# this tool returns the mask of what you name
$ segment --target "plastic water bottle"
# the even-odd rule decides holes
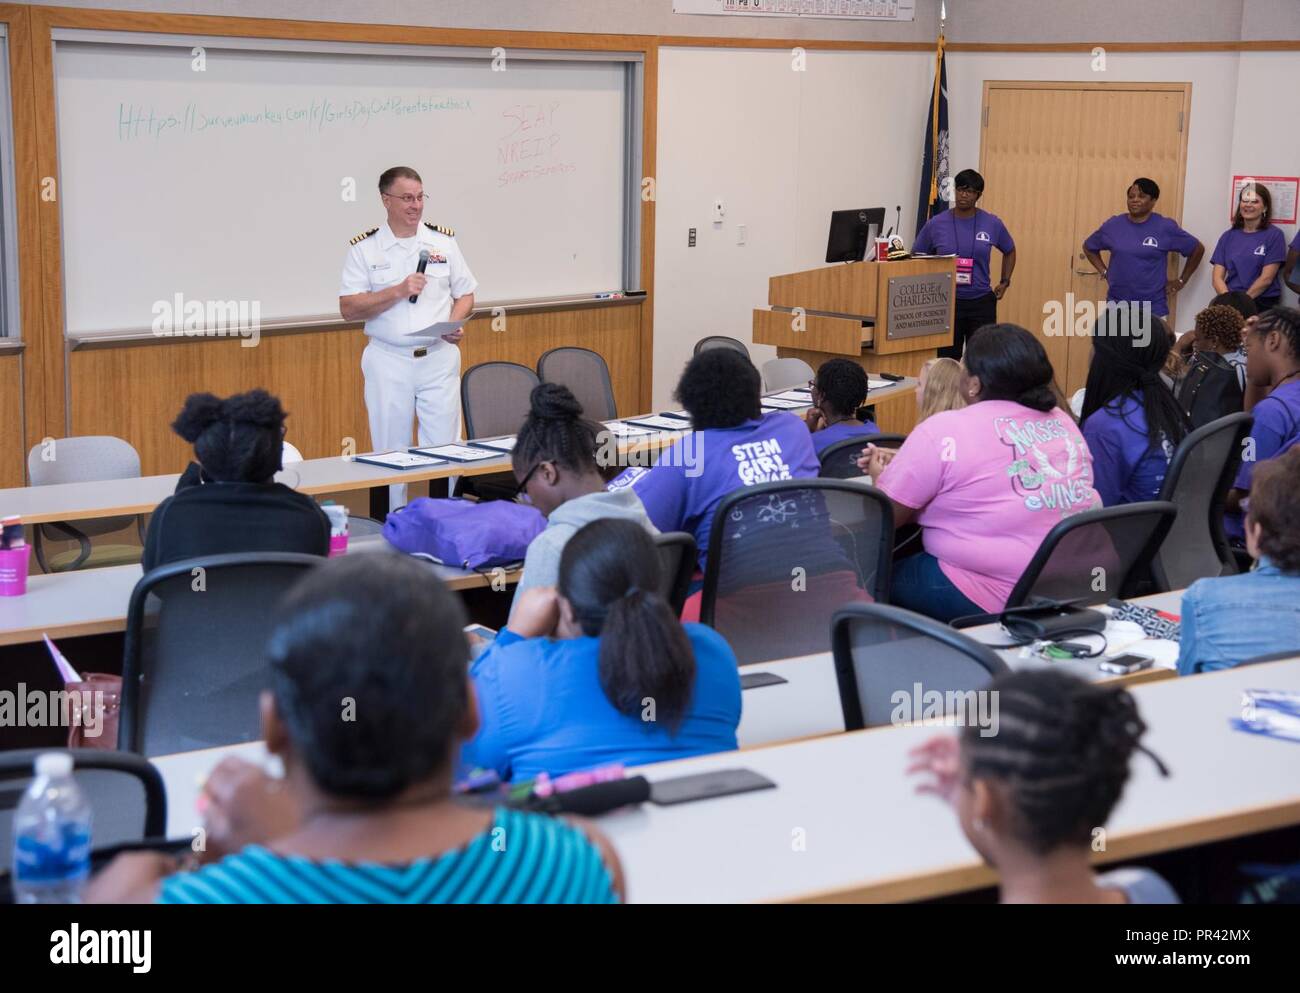
[[[80,903],[82,889],[89,875],[91,843],[91,810],[72,775],[73,759],[67,751],[40,754],[35,761],[36,777],[19,804],[13,824],[14,852],[12,880],[15,899],[19,903]]]

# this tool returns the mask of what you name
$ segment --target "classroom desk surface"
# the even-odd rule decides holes
[[[740,748],[843,732],[845,727],[832,653],[824,652],[801,657],[741,666],[742,674],[771,673],[786,679],[786,683],[747,689],[742,692],[742,720],[737,732]],[[1013,670],[1051,667],[1071,672],[1091,682],[1117,681],[1129,685],[1177,678],[1174,670],[1156,667],[1128,675],[1117,676],[1101,672],[1097,667],[1098,659],[1051,662],[1034,658],[1020,659],[1020,649],[1004,649],[997,652]],[[1137,599],[1133,601],[1162,610],[1178,612],[1182,590]],[[995,644],[1005,643],[1006,636],[997,625],[985,625],[962,632],[980,641]],[[1143,652],[1142,645],[1124,649]]]
[[[915,725],[874,729],[642,767],[635,772],[654,780],[738,767],[753,769],[778,784],[775,789],[668,807],[647,804],[614,812],[597,821],[620,854],[632,902],[900,901],[931,898],[994,885],[997,880],[962,836],[954,811],[935,797],[915,793],[916,780],[905,775],[908,751],[946,728]],[[1135,752],[1126,791],[1108,825],[1107,848],[1096,861],[1116,862],[1300,823],[1300,744],[1232,730],[1228,720],[1240,714],[1242,690],[1251,688],[1300,690],[1300,658],[1136,686],[1132,691],[1149,730],[1143,741],[1170,767],[1170,778],[1162,778],[1149,758]],[[203,779],[220,759],[230,754],[256,762],[266,759],[261,741],[154,758],[168,792],[168,837],[189,837],[199,824],[195,805]]]
[[[176,489],[178,473],[125,479],[0,489],[0,516],[18,515],[27,524],[149,513]],[[313,459],[288,465],[276,479],[308,495],[371,489],[458,476],[473,476],[509,471],[509,455],[502,456],[473,463],[450,463],[423,469],[391,470],[341,457]],[[872,393],[872,402],[884,401],[915,390],[918,381],[910,378]],[[620,446],[620,451],[626,454],[644,452],[664,445],[664,436]],[[622,420],[635,419],[635,414]]]
[[[599,821],[622,859],[634,902],[891,901],[929,898],[993,885],[997,880],[962,836],[955,813],[940,800],[915,793],[916,781],[905,774],[908,751],[944,729],[915,725],[856,732],[734,753],[649,766],[636,770],[653,780],[737,767],[750,768],[774,781],[778,788],[666,808],[648,804],[606,815]],[[1241,690],[1252,688],[1300,690],[1299,659],[1141,685],[1131,689],[1150,729],[1143,741],[1170,767],[1171,777],[1164,780],[1148,757],[1135,753],[1128,787],[1108,826],[1107,849],[1096,861],[1113,862],[1300,823],[1300,744],[1236,731],[1228,723],[1241,709]]]
[[[37,642],[47,633],[54,639],[124,631],[130,596],[143,571],[140,564],[128,565],[28,577],[28,593],[20,597],[0,597],[0,646]],[[486,587],[491,584],[491,576],[452,567],[430,565],[451,589],[458,591]],[[350,541],[349,553],[377,550],[387,546],[381,535]],[[518,583],[522,569],[505,573],[505,581],[509,586]]]

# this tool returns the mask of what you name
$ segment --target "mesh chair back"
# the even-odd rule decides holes
[[[509,362],[490,362],[472,366],[461,378],[461,395],[466,437],[471,439],[510,435],[518,432],[529,411],[531,390],[540,383],[537,373],[525,366]]]
[[[814,378],[815,372],[809,364],[799,358],[776,358],[763,364],[762,375],[766,390],[772,392],[804,386]]]
[[[1226,496],[1240,464],[1243,442],[1253,423],[1253,417],[1246,413],[1236,413],[1214,421],[1188,434],[1180,444],[1170,463],[1159,497],[1176,505],[1178,513],[1168,535],[1152,561],[1152,571],[1157,584],[1164,590],[1184,589],[1197,579],[1235,573],[1237,569],[1223,529],[1223,518]]]
[[[990,715],[988,698],[979,692],[995,677],[1007,671],[1007,665],[993,650],[940,623],[907,610],[880,604],[854,604],[836,611],[832,624],[832,649],[846,731],[942,715],[960,715],[965,723],[981,722]]]
[[[546,351],[538,361],[537,373],[542,382],[561,384],[569,388],[582,407],[585,417],[595,421],[607,421],[618,417],[609,369],[603,357],[589,349],[574,347],[562,347]]]
[[[703,351],[713,348],[729,348],[739,352],[749,359],[748,348],[742,341],[726,336],[716,335],[706,337],[699,340],[694,347],[693,355],[698,355]]]
[[[1007,607],[1023,605],[1035,599],[1074,601],[1087,605],[1098,605],[1129,593],[1129,578],[1143,571],[1167,534],[1177,512],[1174,504],[1161,501],[1149,501],[1083,512],[1061,521],[1047,535],[1009,597]]]
[[[272,627],[279,616],[277,604],[287,589],[326,559],[312,555],[258,552],[211,556],[170,563],[145,574],[134,589],[128,609],[118,745],[122,749],[153,756],[254,740],[259,737],[258,695],[268,684],[264,650]]]
[[[701,620],[728,639],[741,665],[829,651],[830,618],[845,603],[887,600],[893,542],[892,506],[885,494],[863,483],[824,479],[800,479],[761,484],[737,490],[721,501],[712,520],[701,604]]]
[[[125,440],[111,436],[80,436],[57,439],[31,447],[28,457],[28,474],[32,486],[137,478],[141,475],[140,457],[134,447]],[[76,530],[87,536],[100,535],[123,529],[137,519],[133,515],[76,521]],[[56,530],[47,533],[51,539],[61,539],[69,536]]]
[[[159,771],[146,759],[127,753],[94,749],[73,749],[74,777],[93,811],[93,845],[98,848],[162,837],[166,829],[166,801],[164,785]],[[0,865],[7,869],[12,851],[14,815],[23,794],[35,777],[34,764],[37,756],[51,749],[33,749],[0,752],[0,850],[5,853]]]
[[[845,439],[830,446],[819,457],[821,468],[819,475],[824,478],[847,479],[863,479],[863,473],[857,464],[857,459],[867,444],[896,449],[906,440],[906,436],[895,434],[881,434],[865,435]]]
[[[686,532],[664,532],[655,536],[654,540],[660,555],[661,569],[661,591],[676,614],[681,615],[697,560],[697,546],[693,535]]]

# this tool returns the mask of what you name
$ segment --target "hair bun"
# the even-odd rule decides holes
[[[1057,404],[1057,399],[1050,383],[1032,387],[1026,390],[1017,398],[1017,402],[1024,406],[1043,412],[1051,411]]]
[[[187,442],[193,443],[211,426],[222,418],[223,402],[212,393],[196,393],[188,396],[182,409],[172,425],[174,431]]]
[[[530,416],[550,420],[577,420],[583,416],[583,408],[571,391],[561,384],[549,383],[542,383],[532,389],[530,397]]]
[[[220,413],[221,419],[235,423],[246,423],[263,429],[273,429],[281,427],[286,417],[278,399],[264,390],[256,389],[242,394],[238,394],[227,399],[220,404]]]

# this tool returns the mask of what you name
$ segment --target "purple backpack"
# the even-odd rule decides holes
[[[475,570],[520,562],[524,559],[528,545],[546,527],[546,518],[533,507],[505,500],[478,502],[456,499],[415,498],[408,505],[389,514],[383,529],[384,536],[389,543],[403,552],[429,555],[446,565]]]

